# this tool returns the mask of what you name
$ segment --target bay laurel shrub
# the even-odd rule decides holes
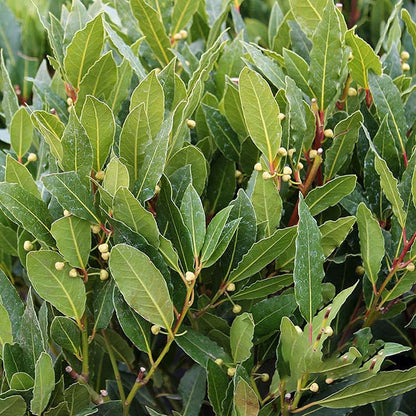
[[[0,415],[177,415],[258,416],[287,415],[416,415],[415,300],[416,217],[415,82],[416,9],[412,3],[382,1],[336,4],[331,0],[228,1],[212,0],[116,0],[85,2],[1,0],[0,5],[1,38],[0,269]]]

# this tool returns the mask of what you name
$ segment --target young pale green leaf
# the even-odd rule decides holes
[[[171,301],[166,283],[162,275],[146,255],[133,247],[123,244],[118,244],[111,250],[110,265],[111,272],[120,291],[128,304],[143,317],[153,323],[165,328],[169,331],[173,320],[173,305]]]
[[[374,288],[376,284],[378,273],[381,267],[381,262],[384,256],[384,238],[378,222],[372,215],[370,210],[366,207],[364,203],[360,203],[357,210],[357,220],[362,257],[366,274]]]
[[[6,121],[6,125],[9,127],[11,124],[14,114],[18,111],[19,107],[18,100],[14,89],[12,85],[8,71],[6,67],[3,55],[3,50],[1,47],[0,54],[0,61],[1,75],[0,79],[1,83],[1,90],[3,95],[2,104],[2,110],[4,113]]]
[[[391,397],[399,395],[416,388],[416,367],[413,367],[408,370],[403,371],[399,370],[390,371],[386,372],[382,372],[370,378],[348,386],[332,395],[315,403],[321,406],[331,408],[342,408],[353,405],[356,406],[362,406],[377,401],[381,401]]]
[[[2,352],[3,346],[6,342],[11,343],[13,342],[12,325],[7,311],[1,303],[0,304],[0,357],[2,356]]]
[[[206,373],[205,369],[197,365],[194,365],[184,374],[179,383],[178,392],[182,398],[182,409],[181,416],[198,416],[199,414],[202,403],[205,397],[206,389]]]
[[[341,75],[342,69],[339,64],[343,62],[343,52],[339,19],[332,1],[327,1],[325,9],[322,14],[322,19],[318,24],[312,38],[312,49],[310,54],[311,60],[309,71],[309,84],[316,95],[320,111],[326,111],[330,105],[334,103],[341,87]]]
[[[33,391],[33,398],[30,403],[30,410],[35,415],[41,415],[47,406],[48,403],[55,386],[55,375],[51,357],[46,352],[42,352],[35,366],[35,381]]]
[[[413,45],[416,45],[416,24],[412,19],[410,14],[408,10],[402,7],[401,12],[401,16],[406,25],[407,30],[408,32],[411,36],[413,43]]]
[[[206,231],[205,226],[205,215],[201,200],[194,187],[190,184],[184,193],[180,208],[180,209],[184,223],[188,230],[191,236],[194,257],[198,257],[201,249],[204,243],[205,235]]]
[[[323,270],[324,256],[321,244],[321,234],[315,220],[309,210],[305,201],[301,196],[299,203],[299,215],[298,234],[296,240],[296,254],[294,268],[295,296],[301,313],[305,320],[311,324],[314,315],[322,299],[321,290],[321,284],[324,277],[324,268]]]
[[[236,416],[257,416],[259,412],[260,407],[257,396],[252,388],[243,378],[239,378],[236,384],[234,392],[234,408]]]
[[[359,131],[363,118],[361,111],[356,111],[345,119],[341,121],[335,126],[334,133],[334,137],[331,145],[325,154],[325,159],[324,163],[325,171],[325,179],[329,180],[333,178],[335,174],[339,171],[345,162],[352,154],[359,135]]]
[[[294,227],[287,228],[276,230],[270,237],[262,239],[251,246],[251,247],[234,270],[232,270],[227,281],[231,282],[240,281],[253,275],[261,270],[287,249],[288,245],[292,242],[296,234],[296,228]]]
[[[290,0],[290,4],[292,12],[296,20],[304,31],[309,35],[313,33],[322,19],[323,17],[323,10],[327,4],[327,0],[315,0],[317,1],[309,0],[302,1],[300,0]]]
[[[119,188],[120,187],[129,187],[130,179],[128,170],[126,166],[121,162],[119,158],[113,157],[107,165],[106,167],[104,180],[103,181],[103,187],[107,192],[110,196],[114,196]],[[109,201],[105,201],[107,205],[112,206],[111,198]]]
[[[33,126],[31,121],[30,116],[26,108],[22,107],[15,112],[11,121],[10,130],[10,139],[11,145],[17,156],[21,159],[29,149],[32,143],[33,137]]]
[[[179,266],[179,257],[176,251],[173,246],[172,242],[163,236],[159,234],[159,251],[162,255],[165,261],[170,268],[180,273],[181,270]]]
[[[17,184],[4,183],[0,183],[0,203],[22,226],[24,228],[34,236],[49,245],[53,245],[54,241],[50,233],[50,226],[53,219],[47,208],[46,204],[41,200],[30,193]]]
[[[117,115],[120,111],[122,103],[129,96],[131,80],[133,73],[132,69],[127,59],[125,57],[117,69],[117,81],[113,88],[108,103],[113,113]]]
[[[16,372],[18,373],[14,373],[10,380],[10,389],[15,390],[25,390],[32,389],[34,386],[34,380],[29,374],[22,372]],[[0,414],[3,415],[3,412],[2,414],[0,410]]]
[[[90,225],[87,221],[74,216],[66,216],[59,219],[52,224],[51,232],[56,241],[58,249],[68,263],[72,266],[85,270],[87,265],[91,247],[91,232]]]
[[[345,175],[336,178],[325,184],[310,191],[306,196],[305,201],[309,208],[311,215],[314,216],[320,213],[330,207],[335,205],[352,192],[355,188],[357,177],[354,175]]]
[[[104,36],[103,19],[102,14],[99,14],[82,29],[76,32],[66,50],[66,55],[64,59],[64,66],[67,78],[74,88],[78,89],[83,78],[93,64],[99,59],[104,42]]]
[[[100,101],[94,97],[88,95],[85,100],[82,110],[80,120],[88,136],[93,154],[93,167],[97,172],[101,170],[105,163],[114,140],[115,128],[115,123],[114,116],[111,110],[104,102]]]
[[[235,318],[231,326],[230,333],[230,343],[232,355],[235,364],[243,362],[250,357],[253,345],[252,340],[254,333],[254,321],[252,315],[248,313],[243,313]]]
[[[164,117],[164,92],[162,86],[157,78],[156,71],[152,71],[136,88],[133,92],[130,99],[130,112],[139,105],[144,104],[144,111],[147,117],[149,125],[151,137],[154,138],[161,128]]]
[[[37,186],[31,174],[24,164],[20,163],[13,158],[10,154],[7,154],[6,161],[5,177],[5,181],[9,183],[16,183],[18,184],[27,191],[34,196],[40,199],[41,197]]]
[[[356,218],[352,216],[342,217],[335,221],[327,221],[319,227],[322,237],[321,242],[325,258],[327,258],[345,239],[349,233],[356,220]]]
[[[74,172],[64,172],[60,173],[45,175],[42,179],[45,186],[56,198],[62,207],[80,218],[97,223],[101,222],[95,213],[95,209],[93,205],[92,198],[88,189],[81,181],[78,175]]]
[[[280,145],[282,130],[278,116],[280,111],[277,103],[275,100],[268,84],[260,75],[246,67],[241,73],[239,82],[240,96],[244,116],[247,128],[254,143],[267,158],[271,165],[276,157]]]
[[[263,180],[261,172],[257,172],[253,192],[251,196],[251,200],[255,211],[258,224],[263,223],[265,226],[265,236],[267,237],[271,236],[279,225],[282,211],[282,199],[275,183],[273,180]]]
[[[67,317],[61,316],[56,316],[53,320],[51,324],[50,331],[50,335],[53,341],[65,350],[70,352],[76,356],[79,356],[81,348],[81,333],[79,328],[75,322],[71,319]]]
[[[170,42],[165,30],[160,14],[147,3],[143,0],[132,0],[130,4],[134,15],[138,21],[141,33],[146,37],[146,41],[156,56],[157,59],[163,67],[172,59],[173,55],[170,50],[171,46]]]
[[[234,131],[240,136],[245,137],[248,135],[245,125],[244,116],[242,110],[241,102],[238,89],[229,79],[225,84],[225,88],[223,100],[224,112],[226,118],[228,122],[231,126]]]
[[[26,403],[22,396],[18,395],[13,395],[4,398],[0,398],[0,414],[3,416],[24,416],[26,413]]]
[[[209,359],[207,366],[208,397],[216,416],[222,416],[222,403],[225,398],[229,380],[227,376],[220,366],[213,361]]]
[[[367,90],[369,89],[368,78],[368,71],[371,69],[376,75],[381,75],[382,71],[382,66],[378,56],[375,53],[371,46],[357,35],[355,33],[355,29],[353,28],[346,32],[345,37],[345,42],[351,49],[353,57],[349,60],[348,65],[353,81],[354,80],[361,86]]]
[[[200,0],[180,0],[175,2],[173,8],[172,12],[171,33],[173,35],[186,28],[186,26],[192,18],[198,9],[199,8]]]
[[[139,202],[127,188],[123,187],[119,187],[113,199],[113,214],[114,218],[123,222],[134,231],[146,238],[146,240],[156,248],[159,248],[159,236],[160,236],[154,216],[142,206]]]
[[[64,262],[63,256],[55,252],[47,250],[40,250],[42,251],[31,252],[27,255],[26,264],[29,279],[38,294],[65,315],[76,319],[77,322],[80,326],[81,318],[85,310],[86,296],[85,287],[80,276],[75,278],[69,276],[70,266],[66,264],[62,270],[57,270],[55,266],[56,262]]]

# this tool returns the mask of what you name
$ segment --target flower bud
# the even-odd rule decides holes
[[[289,182],[291,178],[291,175],[283,175],[282,177],[282,181],[285,182]]]
[[[103,243],[98,246],[98,249],[100,253],[107,253],[109,251],[109,247],[107,243]]]
[[[327,138],[332,138],[334,137],[334,133],[332,129],[328,129],[324,130],[324,136]]]
[[[229,283],[227,286],[226,290],[229,292],[231,292],[235,291],[236,288],[234,283]]]
[[[233,307],[233,312],[234,314],[238,314],[240,313],[242,308],[241,307],[240,305],[236,304]]]
[[[353,96],[357,96],[357,90],[355,88],[351,87],[349,88],[348,89],[348,96],[353,97]]]
[[[315,393],[319,391],[319,386],[318,384],[314,382],[314,383],[311,384],[309,388],[309,390]]]
[[[100,233],[101,229],[101,228],[99,224],[92,224],[90,227],[93,234],[97,234]]]
[[[235,170],[235,178],[237,179],[241,177],[242,176],[242,172],[239,170]]]
[[[297,170],[302,170],[304,167],[304,165],[300,162],[298,162],[297,166]]]
[[[265,373],[262,373],[261,376],[261,381],[265,382],[269,381],[269,374]]]
[[[283,121],[286,117],[284,113],[279,113],[278,118],[280,121]]]
[[[185,279],[188,283],[192,283],[195,279],[195,274],[193,272],[189,271],[187,271],[185,275]]]
[[[277,156],[284,157],[288,154],[287,150],[283,147],[280,147],[278,150],[277,154],[279,155]]]
[[[104,281],[108,279],[109,275],[109,274],[106,269],[101,269],[100,272],[100,280]]]
[[[74,268],[72,268],[69,272],[69,277],[74,278],[78,277],[79,276],[77,270]]]
[[[315,159],[318,154],[317,150],[313,149],[309,151],[309,158],[311,159]]]
[[[187,119],[186,121],[188,128],[192,130],[193,129],[196,127],[196,123],[195,121],[191,119]]]
[[[59,271],[62,271],[64,269],[65,263],[63,262],[56,262],[55,265],[55,269]]]
[[[263,168],[260,162],[256,163],[254,166],[254,170],[258,171],[259,172],[263,170]]]
[[[185,30],[180,30],[179,33],[180,34],[182,39],[186,39],[188,36],[188,32]]]
[[[105,252],[107,253],[101,253],[101,257],[104,261],[108,261],[108,260],[110,257],[110,252]]]
[[[173,35],[173,39],[176,41],[178,41],[182,39],[182,35],[180,33],[176,33]]]
[[[294,153],[296,152],[296,149],[294,148],[292,148],[287,151],[287,152],[290,158],[292,158]]]
[[[413,272],[415,270],[415,266],[413,262],[409,263],[406,267],[406,270],[410,272]]]
[[[159,185],[156,185],[155,188],[155,194],[158,195],[159,194],[161,189]]]
[[[66,101],[66,102],[69,107],[73,105],[73,101],[72,98],[68,97]]]
[[[405,62],[406,63],[401,64],[403,65],[401,66],[403,71],[408,71],[410,70],[410,66],[409,64]]]
[[[361,276],[364,275],[365,271],[364,267],[360,265],[358,266],[357,266],[355,270],[356,274]]]
[[[283,174],[286,175],[290,175],[292,174],[292,170],[289,166],[285,166],[283,169]]]
[[[324,330],[324,333],[330,337],[333,335],[333,330],[331,326],[326,326]]]
[[[34,247],[31,241],[27,240],[25,241],[24,242],[23,247],[25,251],[29,251],[33,250]]]
[[[227,369],[227,372],[228,376],[232,377],[234,376],[236,372],[236,368],[235,367],[231,367]]]
[[[160,333],[161,327],[158,325],[152,325],[151,327],[151,331],[153,335],[156,335]]]
[[[101,181],[103,180],[105,176],[105,172],[101,170],[97,172],[95,176],[95,178],[96,180]]]
[[[265,180],[271,179],[272,177],[272,176],[269,172],[265,171],[264,171],[262,175],[262,178]]]
[[[28,162],[36,162],[37,160],[38,159],[36,154],[34,153],[29,153],[27,159]]]
[[[332,379],[334,378],[326,378],[325,383],[328,384],[332,384],[334,380]]]
[[[63,214],[65,217],[71,216],[71,214],[68,210],[64,209]]]
[[[220,358],[216,358],[218,359],[215,359],[215,363],[219,366],[222,366],[223,362],[224,361]]]
[[[405,51],[402,51],[400,57],[401,55],[401,59],[405,61],[409,59],[410,57],[410,56],[409,52]]]

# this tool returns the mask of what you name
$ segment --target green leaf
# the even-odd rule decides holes
[[[101,222],[94,212],[95,211],[89,190],[85,186],[81,181],[78,175],[74,172],[63,172],[61,173],[51,174],[43,176],[42,181],[47,189],[54,195],[62,207],[80,218],[97,223]]]
[[[26,413],[26,403],[22,396],[14,395],[4,398],[0,398],[0,416],[24,416]]]
[[[97,330],[106,328],[109,324],[112,317],[114,310],[113,301],[114,281],[115,280],[109,279],[100,287],[96,297],[95,296],[93,304],[94,312],[94,318],[95,320],[93,330],[94,334]]]
[[[182,29],[185,29],[186,26],[198,9],[199,8],[200,0],[180,0],[175,2],[173,8],[172,13],[171,34],[173,35],[177,33]]]
[[[194,187],[190,184],[187,188],[183,196],[180,209],[184,223],[190,233],[192,244],[194,257],[198,257],[204,242],[206,230],[205,229],[205,215],[201,200]]]
[[[75,322],[71,319],[67,317],[62,316],[58,316],[53,319],[51,324],[50,331],[51,337],[55,343],[65,350],[70,352],[76,356],[80,356],[81,346],[81,334],[80,330]]]
[[[38,198],[34,196],[17,184],[0,183],[0,204],[29,232],[35,237],[49,245],[53,245],[54,241],[50,233],[50,226],[52,222],[52,218],[45,203]]]
[[[103,336],[97,336],[97,341],[100,343],[104,350],[108,351],[110,347],[116,360],[126,364],[127,364],[130,368],[135,358],[133,350],[126,340],[120,334],[115,331],[111,329],[107,329],[103,332],[102,330]]]
[[[58,249],[68,263],[72,266],[85,270],[86,268],[91,247],[91,232],[89,223],[82,219],[72,216],[65,216],[54,222],[51,228],[51,232],[56,241]]]
[[[169,295],[166,283],[162,275],[145,254],[134,248],[125,244],[118,244],[111,250],[110,264],[110,268],[117,285],[130,307],[137,311],[143,317],[153,323],[165,328],[169,331],[173,320],[173,305]]]
[[[26,373],[22,372],[18,372],[13,374],[10,381],[10,388],[13,390],[25,390],[32,389],[34,385],[34,380],[31,376]],[[1,411],[0,414],[2,414]]]
[[[175,338],[175,341],[182,350],[196,362],[203,367],[206,368],[210,360],[216,361],[214,359],[221,358],[226,362],[230,362],[230,359],[224,351],[223,348],[206,336],[190,328],[183,328],[187,330],[185,334]]]
[[[65,400],[68,404],[69,414],[72,416],[79,415],[83,410],[84,412],[86,408],[90,403],[90,395],[88,390],[85,385],[82,385],[77,382],[71,385],[65,390],[64,395]]]
[[[242,111],[242,107],[238,89],[231,81],[227,81],[225,85],[224,98],[223,96],[224,109],[224,113],[226,118],[228,122],[236,133],[244,138],[248,134],[246,130],[243,112]]]
[[[120,220],[137,233],[146,238],[146,240],[156,248],[159,248],[159,231],[154,216],[142,206],[139,202],[127,188],[123,187],[119,187],[113,199],[113,212],[114,218]]]
[[[162,125],[164,117],[164,91],[157,77],[155,69],[145,78],[141,82],[133,92],[130,99],[130,112],[139,105],[144,104],[144,111],[147,117],[151,136],[153,138],[157,135]]]
[[[103,16],[99,14],[82,29],[76,32],[72,40],[66,50],[66,55],[64,59],[64,66],[67,78],[74,88],[78,89],[84,76],[96,61],[99,59],[104,42]]]
[[[130,92],[130,87],[132,75],[133,73],[130,65],[127,59],[125,57],[117,69],[117,81],[109,98],[108,103],[113,113],[113,114],[117,115],[120,111],[122,103],[128,96]]]
[[[325,111],[336,99],[341,87],[341,77],[343,57],[343,53],[341,37],[341,30],[338,16],[332,1],[327,1],[325,9],[322,15],[322,19],[318,24],[312,38],[312,49],[310,54],[311,60],[309,71],[309,84],[316,95],[320,111]]]
[[[296,240],[296,253],[294,269],[295,295],[301,313],[305,320],[311,324],[314,315],[320,304],[322,299],[321,290],[321,284],[324,277],[324,268],[323,270],[324,256],[321,244],[321,235],[316,222],[309,210],[305,201],[300,196],[299,205],[299,215],[298,234]]]
[[[119,188],[120,187],[129,187],[130,180],[128,170],[126,166],[116,157],[113,157],[108,164],[105,171],[105,176],[103,182],[103,187],[107,192],[110,196],[114,196]],[[112,206],[112,202],[109,198],[109,201],[106,200],[107,205]]]
[[[250,357],[253,345],[252,340],[254,333],[254,321],[252,315],[248,313],[243,313],[235,318],[231,326],[230,333],[230,343],[232,355],[235,364],[243,362]]]
[[[309,0],[302,1],[296,0],[290,0],[290,4],[292,12],[295,17],[295,19],[306,33],[310,35],[314,32],[323,17],[323,10],[327,4],[327,0],[315,0],[317,1]]]
[[[87,96],[83,106],[80,119],[89,139],[93,154],[93,168],[98,172],[103,168],[114,140],[115,128],[115,123],[114,116],[110,108],[103,102],[92,96]]]
[[[257,172],[255,179],[255,182],[253,192],[251,196],[251,201],[255,211],[258,224],[264,224],[265,234],[266,237],[271,236],[279,225],[282,211],[282,200],[278,188],[273,180],[264,180],[261,172]]]
[[[234,395],[234,408],[236,416],[257,416],[259,412],[260,407],[257,396],[254,391],[247,382],[243,378],[239,378],[235,388]]]
[[[169,63],[173,56],[172,52],[170,51],[171,45],[159,13],[143,0],[132,0],[130,4],[134,15],[138,21],[141,33],[146,37],[146,41],[149,45],[162,67],[163,67]]]
[[[30,409],[33,414],[37,415],[41,415],[48,403],[52,392],[55,386],[55,375],[51,357],[46,352],[42,352],[35,366],[35,381],[33,391],[33,398],[30,403]]]
[[[241,73],[239,83],[241,101],[245,120],[247,128],[254,143],[267,158],[270,164],[272,164],[277,154],[280,144],[282,131],[278,116],[280,111],[277,103],[274,98],[269,86],[265,80],[258,74],[246,67]]]
[[[26,264],[29,279],[38,294],[65,315],[76,319],[77,322],[80,326],[81,318],[84,312],[86,299],[85,288],[81,278],[73,278],[69,276],[70,265],[65,264],[63,271],[55,269],[55,263],[64,261],[63,257],[56,252],[45,250],[41,251],[31,252],[27,255]]]
[[[254,275],[265,267],[286,250],[288,246],[294,239],[296,231],[295,227],[286,228],[277,230],[269,237],[261,240],[252,245],[235,269],[230,274],[228,280],[229,282],[240,281]]]
[[[22,107],[15,112],[11,121],[10,130],[10,137],[11,145],[17,156],[21,159],[29,149],[32,143],[33,137],[33,126],[31,122],[29,114],[26,108]]]
[[[335,127],[334,132],[334,137],[331,145],[325,154],[325,159],[324,163],[325,171],[325,180],[330,180],[341,168],[345,162],[352,154],[359,135],[359,131],[363,118],[361,111],[356,111],[345,119],[340,121]]]
[[[381,262],[384,256],[385,251],[384,246],[384,238],[378,222],[373,216],[370,210],[366,207],[364,203],[360,203],[357,210],[357,222],[361,249],[361,253],[366,274],[375,289],[378,273],[381,267]]]
[[[226,395],[227,388],[229,383],[229,379],[223,370],[213,360],[209,360],[207,364],[208,397],[211,405],[216,415],[217,416],[222,416],[222,403]]]
[[[6,160],[5,181],[9,183],[17,183],[23,188],[34,196],[40,199],[40,194],[37,186],[31,174],[24,164],[20,163],[13,158],[10,154],[7,154]]]
[[[413,45],[416,45],[416,24],[412,19],[410,14],[409,11],[402,7],[401,12],[401,17],[404,22],[405,22],[408,33],[410,34],[413,42]]]
[[[8,312],[7,311],[1,303],[0,304],[0,357],[2,356],[2,352],[3,346],[6,342],[10,343],[14,342],[13,341],[12,327]]]
[[[351,49],[353,58],[347,62],[352,77],[357,83],[359,85],[363,87],[367,90],[369,89],[368,80],[368,71],[371,69],[375,74],[380,75],[382,74],[382,66],[378,56],[375,53],[371,46],[357,35],[354,33],[355,29],[353,28],[345,33],[345,42]]]
[[[182,409],[181,416],[198,416],[206,391],[206,374],[205,369],[197,365],[194,365],[184,374],[179,383],[178,392],[182,398]]]
[[[404,371],[398,370],[386,372],[382,372],[370,378],[348,386],[332,395],[315,403],[327,408],[342,408],[353,405],[356,406],[362,406],[373,402],[382,400],[399,395],[416,388],[416,366]]]
[[[341,218],[335,221],[327,221],[319,227],[322,237],[321,242],[325,258],[327,258],[345,239],[349,233],[356,220],[355,217],[350,216]]]
[[[355,188],[357,177],[354,175],[344,175],[334,179],[322,186],[315,188],[308,193],[305,199],[305,201],[309,208],[311,215],[314,216],[322,212],[328,208],[335,205],[352,192]]]
[[[1,83],[1,90],[3,95],[2,102],[2,112],[4,112],[5,117],[6,121],[6,125],[9,127],[11,124],[13,116],[19,109],[18,101],[7,70],[4,59],[3,55],[3,51],[1,48],[0,53],[0,61],[1,75],[0,79]]]
[[[17,249],[17,236],[14,230],[10,227],[5,226],[2,224],[0,224],[0,245],[2,249],[2,250],[5,254],[9,254],[14,256],[18,256]]]

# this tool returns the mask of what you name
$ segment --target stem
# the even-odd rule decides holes
[[[126,400],[124,389],[121,381],[121,377],[120,374],[114,354],[111,346],[108,340],[106,332],[102,329],[102,333],[110,359],[113,370],[116,380],[120,396],[120,398],[124,407],[124,404]]]

